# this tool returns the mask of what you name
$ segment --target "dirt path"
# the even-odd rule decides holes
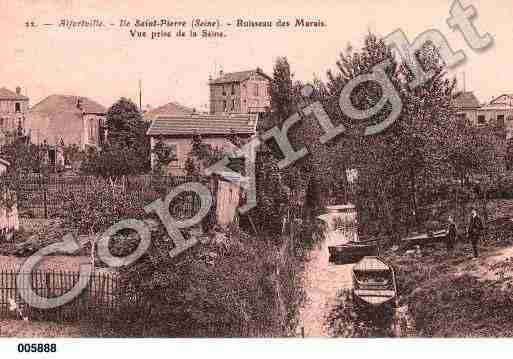
[[[493,265],[506,260],[509,258],[513,258],[513,247],[506,247],[504,248],[483,251],[477,260],[470,259],[460,264],[457,268],[457,273],[461,274],[466,273],[477,277],[483,280],[497,280],[498,276],[490,269]]]
[[[307,301],[300,312],[300,318],[299,331],[303,326],[305,337],[328,337],[328,330],[325,324],[327,315],[334,304],[337,293],[341,288],[351,288],[351,264],[345,265],[336,265],[329,262],[329,255],[326,242],[322,248],[312,251],[311,255],[311,259],[307,264],[305,282],[305,288],[307,297]]]

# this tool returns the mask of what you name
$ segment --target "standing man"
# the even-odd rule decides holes
[[[449,253],[453,250],[456,239],[457,234],[456,225],[452,216],[451,214],[448,218],[448,225],[447,229],[448,233],[446,238],[446,242],[447,250]]]
[[[478,244],[483,228],[482,222],[475,209],[472,209],[471,216],[468,231],[468,237],[471,242],[473,248],[474,258],[478,258]]]

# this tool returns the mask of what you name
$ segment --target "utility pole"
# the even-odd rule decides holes
[[[140,79],[139,80],[139,105],[140,111],[142,114],[142,83]]]

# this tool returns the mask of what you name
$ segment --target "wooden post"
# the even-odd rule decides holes
[[[43,198],[44,214],[44,218],[47,219],[48,219],[48,212],[47,195],[46,190],[44,182],[44,178],[42,173],[40,173],[40,177],[41,181],[40,182],[43,193]]]

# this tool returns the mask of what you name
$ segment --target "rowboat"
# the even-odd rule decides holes
[[[359,261],[363,258],[367,256],[374,256],[378,255],[379,251],[378,240],[368,240],[366,241],[349,241],[345,243],[331,246],[328,247],[329,252],[330,256],[330,262],[345,263],[355,263]]]
[[[423,233],[405,238],[401,239],[404,246],[408,248],[413,247],[417,245],[420,246],[431,245],[442,242],[446,240],[448,234],[448,230],[440,230],[432,232]]]
[[[393,267],[388,264],[376,256],[366,256],[355,265],[352,270],[353,290],[353,296],[357,305],[364,306],[377,307],[387,305],[396,306],[397,292],[395,273]]]

